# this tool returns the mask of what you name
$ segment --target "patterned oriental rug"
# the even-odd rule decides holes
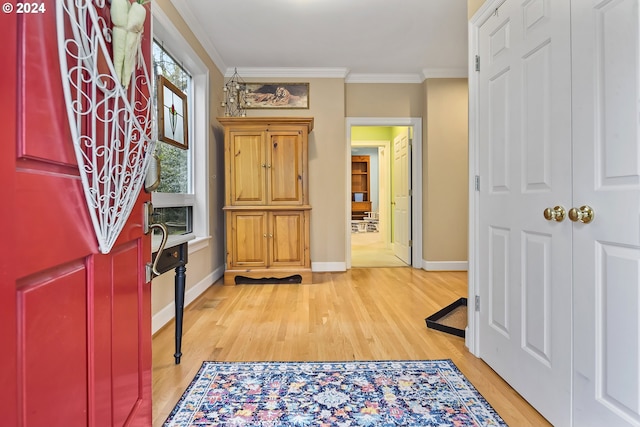
[[[205,362],[165,422],[165,427],[210,426],[323,426],[507,426],[504,422],[450,360],[429,361],[321,362],[286,362],[232,363]]]

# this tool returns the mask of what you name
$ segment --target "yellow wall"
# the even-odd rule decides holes
[[[393,136],[392,134],[393,128],[388,126],[353,126],[351,130],[351,137],[352,141],[393,141]]]
[[[467,261],[468,209],[468,88],[467,79],[428,79],[426,83],[426,118],[423,122],[425,149],[423,155],[423,199],[423,259],[433,262],[444,261]]]
[[[485,2],[485,0],[468,0],[468,18],[471,19],[471,18],[475,13]]]
[[[421,117],[423,109],[423,99],[421,95],[421,90],[422,84],[362,84],[355,83],[346,85],[346,117]]]

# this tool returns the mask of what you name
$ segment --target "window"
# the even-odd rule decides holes
[[[166,223],[171,238],[196,238],[189,241],[189,253],[207,246],[210,239],[209,232],[208,166],[209,116],[209,70],[160,8],[152,8],[154,41],[152,52],[152,61],[154,65],[154,74],[163,76],[187,96],[187,140],[183,147],[157,141],[156,155],[160,158],[161,184],[152,194],[152,200],[156,221]]]
[[[160,162],[160,184],[156,191],[155,199],[161,198],[162,202],[160,208],[154,201],[154,215],[157,222],[165,223],[170,235],[191,233],[193,229],[193,205],[195,201],[193,190],[193,171],[192,162],[193,154],[189,144],[180,147],[163,141],[157,141],[155,153]],[[191,100],[192,82],[191,75],[154,39],[153,48],[153,65],[155,82],[161,75],[186,95],[187,100]],[[191,102],[187,102],[188,111],[192,106]],[[190,128],[190,122],[186,125]]]

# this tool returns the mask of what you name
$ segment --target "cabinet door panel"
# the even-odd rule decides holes
[[[305,211],[296,211],[292,212],[272,212],[270,221],[271,227],[270,234],[272,247],[270,253],[271,257],[270,262],[270,266],[300,266],[304,265],[305,259],[305,250],[304,243],[306,240],[304,236],[305,232]]]
[[[267,213],[263,211],[257,212],[241,212],[230,212],[228,219],[231,225],[231,238],[229,250],[230,258],[228,261],[229,266],[246,267],[262,267],[266,266],[267,256],[266,238],[267,232]]]
[[[229,136],[230,152],[228,153],[230,161],[229,198],[228,203],[232,205],[261,205],[266,203],[265,190],[265,169],[266,161],[263,131],[230,131]]]
[[[283,131],[273,132],[268,134],[268,139],[270,156],[269,167],[269,189],[268,193],[269,197],[269,204],[278,205],[276,204],[299,205],[303,204],[303,177],[302,150],[303,146],[302,141],[302,132],[298,130],[287,131]]]

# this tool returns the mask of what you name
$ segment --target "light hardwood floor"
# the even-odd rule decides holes
[[[351,267],[405,267],[408,265],[395,256],[393,252],[390,248],[386,247],[380,232],[365,232],[361,233],[351,233]]]
[[[224,286],[218,281],[185,310],[182,360],[180,365],[174,365],[174,323],[169,323],[153,337],[153,425],[160,427],[204,361],[310,361],[451,359],[510,426],[544,426],[549,424],[486,364],[469,353],[464,345],[465,339],[427,328],[424,319],[467,293],[467,277],[465,272],[428,272],[408,267],[395,268],[356,268],[340,273],[314,273],[314,285],[248,285]]]

